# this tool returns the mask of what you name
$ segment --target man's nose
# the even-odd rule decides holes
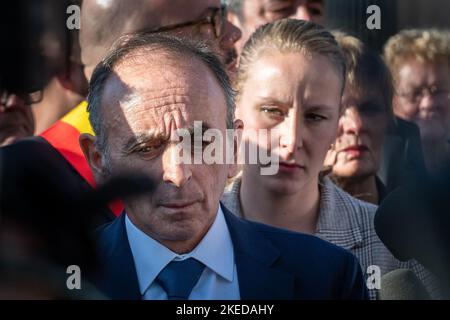
[[[2,98],[2,102],[0,106],[0,111],[4,111],[7,109],[19,107],[26,107],[24,100],[17,95],[15,94],[10,94],[5,100],[4,102]]]
[[[427,93],[422,95],[421,100],[420,98],[419,109],[422,111],[428,111],[432,110],[435,106],[436,101],[435,100],[433,96],[433,95],[428,92]]]
[[[192,173],[190,169],[190,164],[181,163],[180,159],[177,158],[178,152],[179,150],[173,146],[169,146],[166,151],[163,155],[163,182],[171,184],[179,188],[183,187],[192,177]]]
[[[233,47],[236,42],[242,37],[242,33],[240,29],[229,21],[225,19],[224,24],[224,31],[223,35],[220,40],[220,45],[222,49],[226,49],[227,50]]]
[[[280,147],[286,151],[290,154],[294,153],[296,149],[302,148],[303,144],[303,139],[300,126],[299,125],[299,120],[295,114],[291,114],[290,116],[285,118],[281,127]]]
[[[347,108],[345,111],[341,121],[343,133],[350,134],[359,135],[363,129],[363,122],[359,113],[357,109],[355,108]]]
[[[304,0],[299,0],[300,3],[297,8],[295,13],[291,18],[309,21],[313,18],[312,17],[306,5],[306,1]]]

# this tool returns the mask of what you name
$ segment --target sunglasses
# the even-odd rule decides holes
[[[207,14],[202,18],[195,20],[185,22],[181,23],[164,26],[155,30],[144,31],[144,33],[157,33],[170,31],[186,27],[199,25],[206,24],[210,24],[214,30],[214,34],[216,38],[220,38],[223,34],[224,27],[226,18],[226,6],[222,5],[221,7],[217,8],[209,8]]]

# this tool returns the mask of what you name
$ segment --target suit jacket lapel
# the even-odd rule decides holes
[[[129,244],[125,226],[125,214],[123,213],[100,232],[99,240],[101,260],[103,264],[102,275],[99,277],[98,286],[106,295],[112,299],[133,300],[141,299],[139,287],[134,261]]]
[[[292,299],[294,296],[294,276],[288,272],[277,267],[277,263],[280,257],[280,252],[266,237],[247,221],[242,220],[236,217],[223,206],[221,206],[232,240],[234,249],[241,299],[245,300],[264,299]]]

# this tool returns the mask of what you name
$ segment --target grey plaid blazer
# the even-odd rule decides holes
[[[416,261],[412,260],[405,262],[401,262],[395,258],[383,244],[376,234],[373,223],[376,206],[356,199],[335,185],[329,178],[321,178],[320,189],[320,208],[316,236],[351,251],[359,260],[364,274],[368,277],[373,271],[368,270],[368,266],[379,266],[382,275],[396,269],[403,268],[412,270],[424,284],[433,299],[438,299],[440,295],[436,279]],[[232,212],[239,217],[243,217],[239,194],[241,180],[238,176],[226,189],[221,202]],[[369,289],[370,299],[378,299],[378,289]]]

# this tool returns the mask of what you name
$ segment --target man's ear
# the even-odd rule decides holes
[[[95,144],[97,138],[93,135],[86,133],[82,133],[79,138],[79,143],[82,150],[86,159],[87,160],[96,180],[105,175],[104,174],[104,163],[103,154],[97,148]]]
[[[71,66],[66,66],[65,70],[57,75],[56,77],[58,81],[63,88],[67,90],[74,91],[74,86],[71,75]]]
[[[238,154],[240,147],[240,146],[242,139],[242,133],[244,126],[243,121],[239,119],[234,120],[233,133],[234,131],[233,138],[233,147],[234,145],[233,152],[234,152],[233,157],[233,164],[230,164],[229,167],[228,174],[228,178],[230,179],[237,175],[241,169],[241,167],[238,163],[239,156]]]
[[[242,30],[242,26],[241,22],[239,18],[233,11],[229,10],[227,10],[227,20],[234,25],[238,27],[238,28]]]

